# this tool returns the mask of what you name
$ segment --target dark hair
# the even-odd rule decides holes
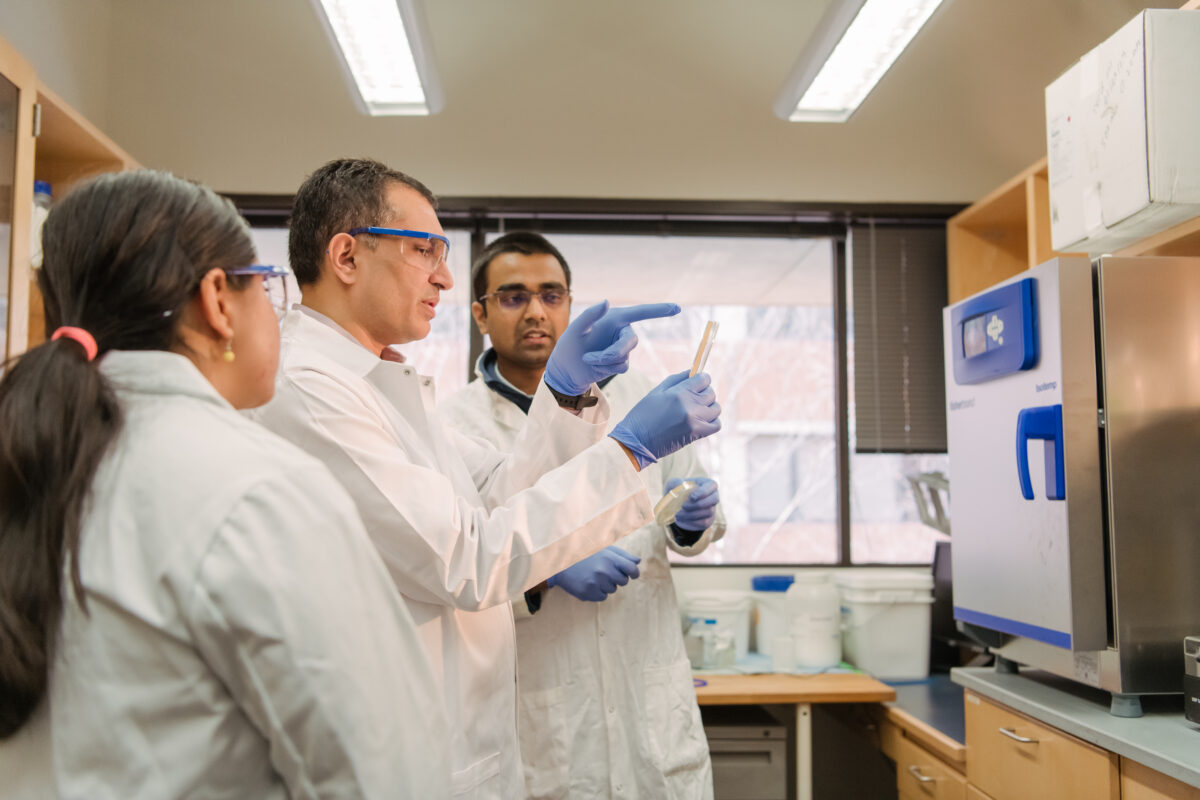
[[[477,301],[486,294],[488,282],[488,268],[493,260],[503,254],[513,252],[525,255],[552,255],[563,268],[567,289],[571,284],[571,272],[566,260],[559,250],[544,237],[534,232],[518,231],[503,235],[488,245],[475,260],[472,267],[472,279],[473,299]]]
[[[64,597],[62,576],[69,565],[74,598],[86,610],[78,559],[80,533],[96,469],[122,426],[122,411],[112,388],[78,342],[64,338],[43,343],[17,358],[0,382],[0,740],[20,730],[44,695]],[[47,330],[68,326],[82,327],[95,338],[100,355],[112,350],[163,350],[175,343],[176,319],[209,269],[250,265],[255,259],[248,228],[230,202],[203,187],[161,172],[134,171],[100,176],[80,185],[52,208],[43,228],[43,265],[36,279],[43,295]],[[234,286],[250,284],[230,277]]]
[[[387,224],[388,209],[387,192],[391,184],[400,183],[417,191],[437,210],[436,197],[426,186],[414,178],[371,159],[339,159],[327,163],[308,176],[296,193],[289,223],[288,253],[290,266],[300,286],[312,284],[319,280],[321,264],[330,239],[337,234],[358,227],[367,227]]]

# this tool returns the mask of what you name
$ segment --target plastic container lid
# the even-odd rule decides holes
[[[691,493],[699,486],[695,481],[685,480],[662,497],[655,506],[653,510],[655,521],[660,525],[665,527],[673,523],[677,514],[686,502]]]
[[[759,575],[752,577],[751,584],[754,591],[771,592],[786,592],[796,578],[792,575]]]
[[[795,578],[795,582],[806,584],[827,583],[831,582],[831,572],[824,570],[803,570],[796,573]]]
[[[34,194],[41,194],[52,195],[52,190],[51,185],[49,182],[41,180],[34,180]]]
[[[737,590],[703,590],[685,593],[683,604],[685,611],[690,613],[703,612],[735,612],[748,611],[752,603],[752,597],[749,592]]]
[[[891,589],[896,590],[931,590],[933,586],[933,574],[896,569],[850,569],[836,575],[835,580],[839,587],[850,589],[869,590]]]

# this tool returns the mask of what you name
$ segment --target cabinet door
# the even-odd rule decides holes
[[[1122,757],[1120,765],[1121,800],[1200,800],[1200,789],[1188,785],[1137,762]]]
[[[29,235],[33,182],[33,150],[32,119],[36,90],[36,79],[32,66],[0,39],[0,360],[24,350],[26,341],[29,275]]]
[[[1025,800],[1044,797],[1059,800],[1116,800],[1119,796],[1118,759],[1116,755],[1090,745],[1067,734],[984,699],[971,691],[964,694],[966,718],[967,776],[969,781],[997,800]]]

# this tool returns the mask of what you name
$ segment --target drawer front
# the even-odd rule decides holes
[[[1120,764],[1121,778],[1121,800],[1200,800],[1200,790],[1156,771],[1142,764],[1122,757]]]
[[[994,800],[991,798],[973,785],[967,784],[966,800]]]
[[[880,749],[886,756],[894,761],[899,761],[899,742],[904,738],[902,733],[896,725],[885,719],[879,721]]]
[[[713,774],[715,796],[724,800],[786,800],[788,795],[787,782],[787,751],[786,742],[782,740],[749,740],[709,739],[709,745]]]
[[[1116,800],[1119,796],[1118,759],[1116,755],[1095,747],[1056,729],[1035,721],[968,691],[964,693],[967,754],[967,776],[970,782],[996,800],[1024,800],[1041,797],[1069,800]]]
[[[966,781],[965,777],[922,748],[905,739],[896,742],[896,762],[897,784],[900,797],[906,800],[966,800]]]

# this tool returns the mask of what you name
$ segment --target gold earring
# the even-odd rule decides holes
[[[229,339],[226,344],[225,350],[223,354],[223,360],[227,363],[232,363],[235,359],[235,355],[232,348],[232,339]]]

